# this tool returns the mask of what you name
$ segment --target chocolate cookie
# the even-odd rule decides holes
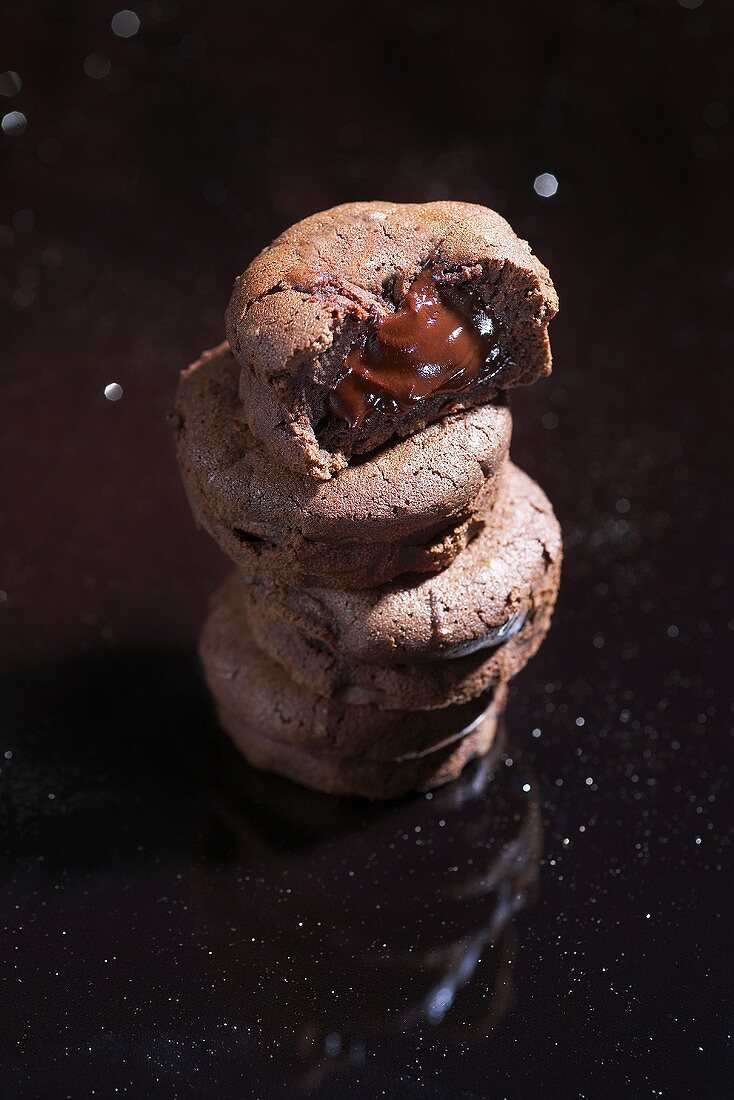
[[[318,589],[302,590],[274,585],[245,585],[236,575],[228,581],[232,597],[244,606],[256,642],[295,679],[313,691],[352,704],[371,704],[388,709],[432,708],[461,703],[482,693],[488,685],[514,677],[536,652],[548,630],[559,584],[562,550],[560,530],[548,500],[538,486],[515,466],[508,465],[491,519],[471,544],[440,575],[366,591],[334,592]]]
[[[510,386],[528,383],[551,371],[547,325],[559,308],[547,270],[496,212],[477,205],[454,202],[419,204],[365,202],[347,204],[308,218],[291,227],[259,255],[236,282],[226,316],[228,342],[242,367],[240,387],[250,429],[282,464],[317,479],[327,479],[348,464],[350,456],[367,453],[395,437],[406,437],[437,418],[491,399]]]
[[[281,467],[249,431],[237,392],[239,368],[226,345],[219,345],[182,373],[174,415],[179,460],[194,516],[248,576],[281,580],[290,584],[342,588],[380,585],[404,572],[432,572],[444,568],[475,534],[495,498],[510,443],[511,415],[503,400],[471,409],[464,414],[447,418],[345,470],[324,484]]]
[[[425,791],[442,785],[458,777],[468,762],[489,752],[495,738],[506,692],[504,685],[485,714],[481,723],[463,738],[424,755],[406,759],[396,763],[364,757],[331,757],[263,736],[245,723],[238,712],[230,714],[219,711],[223,726],[250,764],[264,771],[273,772],[313,789],[340,796],[358,796],[370,799],[384,799],[395,798],[414,790]]]
[[[233,597],[232,585],[226,582],[213,598],[200,641],[200,652],[207,681],[216,701],[222,725],[230,734],[235,729],[240,736],[255,737],[322,758],[329,765],[340,759],[397,765],[415,760],[453,745],[479,728],[488,709],[498,693],[490,687],[482,697],[454,707],[439,710],[386,712],[370,704],[356,706],[316,695],[291,679],[286,672],[259,649],[251,635],[242,603]]]

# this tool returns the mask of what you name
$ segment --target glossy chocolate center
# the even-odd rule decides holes
[[[343,364],[343,372],[329,398],[329,411],[353,427],[359,427],[373,409],[391,417],[401,415],[422,399],[441,394],[460,393],[496,369],[500,359],[496,322],[475,294],[466,288],[440,287],[428,269],[419,274],[396,311],[375,323],[363,338],[348,353]]]

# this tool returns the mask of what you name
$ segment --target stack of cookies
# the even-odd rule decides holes
[[[485,207],[447,202],[413,205],[373,202],[344,205],[297,223],[261,253],[238,280],[226,315],[228,341],[204,355],[181,375],[175,415],[179,460],[194,515],[238,567],[214,596],[199,648],[222,726],[251,763],[326,792],[381,798],[434,786],[457,776],[468,760],[487,751],[495,735],[510,679],[527,663],[547,633],[559,582],[562,540],[551,506],[539,487],[508,460],[512,422],[504,391],[550,373],[548,325],[558,306],[548,273],[501,217]]]

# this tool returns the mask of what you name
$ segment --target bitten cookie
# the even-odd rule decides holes
[[[509,463],[490,520],[472,543],[440,575],[366,591],[339,592],[297,589],[275,585],[246,585],[235,575],[227,582],[231,599],[244,606],[256,642],[298,682],[321,695],[353,704],[369,704],[388,709],[432,708],[462,703],[482,693],[488,685],[515,676],[538,649],[548,631],[558,589],[562,555],[561,533],[549,501],[536,483]]]
[[[241,368],[240,388],[250,429],[280,463],[316,479],[327,479],[346,466],[351,456],[370,452],[393,437],[406,437],[437,418],[491,399],[510,386],[529,383],[551,371],[547,326],[559,306],[548,272],[500,215],[484,207],[458,202],[411,204],[363,202],[343,205],[308,218],[289,228],[257,257],[237,280],[226,314],[227,337]]]
[[[232,599],[232,589],[227,583],[214,595],[200,641],[200,652],[207,680],[215,699],[223,729],[244,738],[262,740],[316,756],[329,768],[340,759],[397,765],[411,762],[454,745],[481,726],[488,707],[503,693],[489,688],[482,697],[458,706],[438,710],[385,712],[372,705],[356,706],[316,695],[291,679],[279,665],[269,659],[253,641],[241,603]]]
[[[225,344],[205,354],[181,375],[174,417],[179,461],[194,516],[248,577],[281,580],[289,584],[340,588],[378,586],[406,572],[433,572],[446,567],[476,532],[497,493],[510,443],[511,415],[503,400],[468,410],[464,415],[448,417],[357,464],[350,465],[326,483],[281,468],[251,434],[237,391],[239,368]]]

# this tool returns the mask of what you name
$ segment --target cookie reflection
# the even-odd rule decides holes
[[[247,1029],[274,1087],[308,1096],[326,1077],[342,1072],[357,1073],[379,1049],[381,1059],[419,1053],[423,1036],[447,1047],[484,1040],[506,1013],[512,998],[512,966],[516,948],[512,917],[528,902],[537,878],[542,838],[538,807],[523,787],[534,786],[518,762],[506,768],[501,739],[493,754],[469,766],[457,781],[428,794],[386,804],[331,798],[250,769],[226,743],[218,743],[211,776],[213,818],[206,840],[207,868],[193,898],[222,942],[212,944],[213,967],[224,957],[232,1025]]]

